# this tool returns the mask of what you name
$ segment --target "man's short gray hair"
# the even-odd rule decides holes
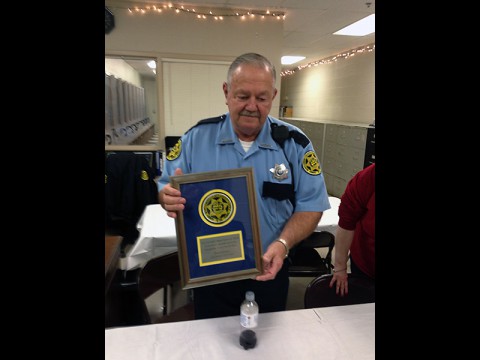
[[[269,70],[272,75],[273,81],[273,87],[275,87],[276,77],[276,70],[273,64],[265,57],[259,54],[255,53],[245,53],[245,54],[238,56],[231,64],[228,70],[227,77],[227,82],[228,88],[230,88],[232,77],[234,72],[240,65],[245,64],[253,65],[261,68],[265,68]]]

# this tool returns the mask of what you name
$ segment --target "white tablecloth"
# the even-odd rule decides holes
[[[149,260],[162,255],[177,251],[177,246],[175,220],[169,217],[164,209],[158,204],[153,205],[148,205],[145,210],[137,225],[140,234],[134,245],[127,251],[126,256],[120,259],[119,268],[123,270],[131,270],[142,266]],[[315,231],[328,231],[335,235],[338,222],[338,207],[340,203],[340,199],[335,197],[329,197],[331,209],[324,211],[321,219]]]
[[[317,226],[316,231],[327,231],[335,235],[336,233],[336,229],[338,225],[339,216],[338,215],[338,208],[340,204],[340,199],[336,197],[329,197],[329,201],[331,206],[331,208],[323,212],[321,220]]]
[[[175,220],[167,215],[166,211],[158,204],[153,205],[148,205],[137,224],[137,228],[140,233],[139,237],[131,248],[127,252],[125,257],[120,259],[119,268],[123,270],[130,270],[142,266],[151,259],[166,254],[177,251],[177,242],[176,235]]]
[[[119,328],[105,329],[105,360],[156,360],[161,359],[200,360],[204,359],[213,360],[257,359],[262,360],[270,359],[281,360],[309,359],[336,360],[375,360],[375,303],[312,309],[294,310],[260,314],[258,327],[254,329],[257,337],[257,344],[255,348],[246,350],[239,344],[240,324],[239,316]]]

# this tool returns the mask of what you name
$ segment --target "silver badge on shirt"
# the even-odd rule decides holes
[[[275,164],[275,167],[270,169],[269,171],[272,173],[275,179],[280,180],[286,179],[288,177],[288,173],[289,171],[283,163],[281,164]]]

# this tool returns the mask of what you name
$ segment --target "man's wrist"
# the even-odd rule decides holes
[[[287,243],[284,239],[279,238],[279,239],[274,240],[281,243],[284,245],[286,253],[285,256],[285,258],[287,258],[289,254],[289,249]]]

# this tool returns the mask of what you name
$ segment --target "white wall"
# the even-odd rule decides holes
[[[163,62],[165,125],[165,132],[169,135],[180,136],[197,123],[199,119],[203,119],[223,114],[228,111],[225,101],[222,85],[225,80],[225,75],[228,71],[229,63],[197,63],[173,62]]]
[[[158,101],[157,97],[158,95],[157,91],[156,82],[150,77],[142,77],[142,84],[145,90],[145,95],[146,111],[147,115],[153,123],[155,127],[155,134],[158,130],[158,124],[154,122],[158,115]]]
[[[341,59],[334,63],[320,65],[296,71],[293,75],[288,75],[281,78],[281,106],[293,106],[293,118],[299,118],[339,122],[371,124],[375,118],[375,51],[358,54],[351,58]]]

